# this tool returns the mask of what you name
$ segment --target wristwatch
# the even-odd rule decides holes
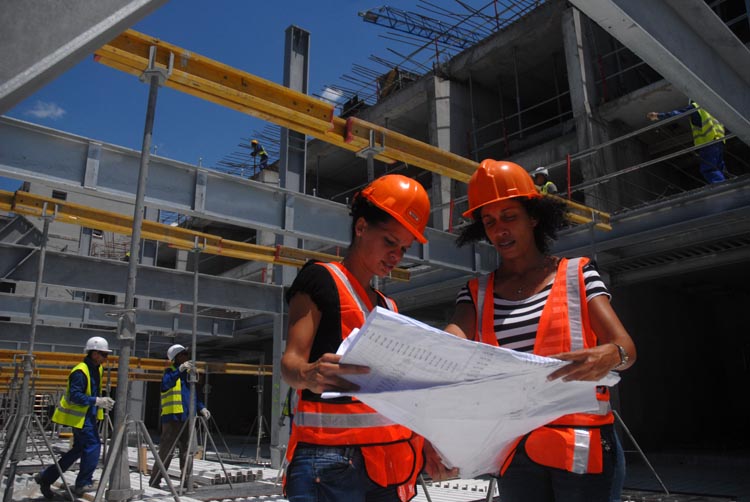
[[[623,346],[619,345],[620,344],[613,343],[617,348],[619,352],[620,358],[620,363],[613,368],[615,370],[624,366],[629,362],[629,355]]]

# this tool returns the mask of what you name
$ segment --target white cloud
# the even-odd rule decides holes
[[[326,87],[323,91],[322,96],[321,94],[321,99],[329,102],[335,104],[341,101],[343,97],[343,93],[336,89],[330,87]]]
[[[61,118],[65,115],[66,111],[55,103],[39,101],[37,101],[31,109],[26,112],[26,115],[31,115],[37,118],[47,118],[55,120]]]

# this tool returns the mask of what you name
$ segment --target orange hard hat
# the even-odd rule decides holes
[[[390,215],[406,228],[421,243],[426,243],[427,241],[423,234],[430,215],[430,204],[428,195],[423,186],[415,180],[402,175],[391,174],[375,179],[358,194]]]
[[[258,140],[256,139],[254,139],[250,142],[253,144],[257,144],[258,142]]]
[[[468,189],[469,209],[463,213],[463,217],[470,217],[476,209],[493,202],[519,197],[541,197],[528,172],[519,165],[508,161],[498,161],[491,159],[485,159],[470,179]]]

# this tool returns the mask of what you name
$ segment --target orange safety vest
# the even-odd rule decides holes
[[[575,473],[601,473],[603,466],[600,427],[615,422],[609,403],[609,392],[607,387],[598,387],[597,391],[598,413],[577,413],[565,415],[527,435],[525,450],[530,459],[542,465],[563,469]],[[589,348],[597,345],[597,338],[590,325],[583,272],[583,267],[589,262],[587,258],[566,259],[562,258],[559,264],[552,288],[541,315],[533,352],[543,356]],[[468,286],[477,310],[476,331],[473,339],[492,345],[499,346],[494,328],[494,273],[470,280]],[[513,457],[516,447],[522,438],[519,438],[506,459],[502,463],[501,473],[505,472]]]
[[[400,499],[405,502],[414,497],[417,478],[423,467],[422,451],[424,439],[406,428],[391,421],[355,398],[343,403],[311,401],[303,399],[301,390],[297,390],[297,406],[293,416],[292,428],[285,462],[291,462],[297,443],[306,443],[330,446],[360,446],[368,475],[373,482],[383,487],[396,485]],[[318,263],[330,272],[334,280],[339,294],[342,341],[355,328],[359,328],[364,324],[366,315],[374,308],[363,288],[342,264],[335,263]],[[395,302],[376,290],[390,310],[397,311]]]

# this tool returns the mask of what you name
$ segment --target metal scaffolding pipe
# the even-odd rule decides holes
[[[134,207],[133,225],[130,244],[130,255],[123,313],[119,325],[118,339],[121,340],[118,370],[118,384],[116,394],[114,428],[118,430],[124,429],[128,414],[129,392],[128,375],[131,346],[136,336],[135,301],[136,281],[141,235],[141,229],[144,217],[144,204],[157,99],[159,87],[168,74],[161,69],[155,67],[156,46],[152,46],[149,68],[143,75],[149,82],[149,91],[141,154],[138,182]],[[107,500],[127,500],[133,495],[130,488],[129,467],[127,452],[127,441],[123,441],[120,451],[114,448],[110,457],[114,464],[111,472],[110,485]]]

